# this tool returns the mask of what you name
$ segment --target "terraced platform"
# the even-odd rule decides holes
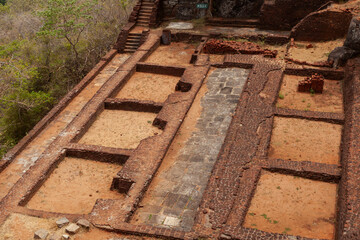
[[[152,29],[142,45],[132,54],[119,53],[115,50],[110,51],[87,77],[54,108],[0,163],[0,239],[31,239],[36,229],[45,228],[53,235],[66,231],[54,224],[57,218],[66,217],[74,223],[82,217],[92,223],[90,229],[81,229],[74,239],[113,239],[124,237],[131,239],[356,239],[360,222],[358,193],[359,165],[359,59],[351,60],[345,69],[318,68],[287,63],[280,57],[272,59],[259,55],[240,54],[213,56],[201,53],[208,36],[175,32],[171,45],[163,45],[161,41],[162,31]],[[325,76],[325,89],[322,95],[296,92],[297,81],[316,72]]]

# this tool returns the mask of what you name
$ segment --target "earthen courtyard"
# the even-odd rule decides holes
[[[327,60],[331,50],[344,44],[352,15],[347,22],[348,14],[356,15],[358,10],[352,1],[332,6],[318,6],[314,3],[302,6],[308,13],[302,16],[292,31],[285,28],[295,20],[286,18],[279,30],[269,27],[270,21],[264,17],[283,1],[262,2],[261,17],[233,17],[236,21],[225,17],[207,16],[204,25],[186,19],[184,26],[191,24],[193,28],[167,28],[170,22],[174,22],[175,13],[170,11],[171,1],[143,1],[136,5],[127,24],[123,28],[115,45],[83,80],[62,99],[0,162],[0,239],[67,239],[132,239],[360,239],[360,58],[354,57],[336,68]],[[323,76],[324,86],[322,93],[298,92],[298,82],[315,74]],[[332,33],[315,30],[313,39],[302,32],[311,25],[323,29],[341,20],[332,18],[332,14],[345,7],[343,20],[348,23]],[[312,20],[312,16],[326,10],[327,21]],[[179,3],[177,17],[183,19],[186,6]],[[191,15],[197,18],[208,11],[200,8]],[[59,227],[58,220],[65,217],[69,221]],[[68,227],[75,222],[79,228],[73,231]]]

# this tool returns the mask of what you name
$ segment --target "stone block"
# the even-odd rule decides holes
[[[65,231],[71,234],[76,234],[80,229],[80,228],[77,224],[73,223],[72,223],[68,226],[67,226],[65,230],[67,230]]]
[[[90,222],[88,220],[84,219],[80,219],[77,221],[77,225],[88,229],[89,227],[90,229]]]
[[[61,218],[56,221],[56,223],[59,228],[61,228],[69,224],[69,220],[65,217]]]
[[[46,239],[46,238],[49,234],[50,233],[46,230],[44,229],[41,229],[37,230],[34,234],[34,239]]]

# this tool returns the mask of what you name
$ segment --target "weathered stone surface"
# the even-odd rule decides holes
[[[226,18],[237,18],[256,17],[259,15],[260,9],[263,3],[263,0],[215,0],[213,4],[213,7],[215,16]]]
[[[166,171],[160,173],[161,182],[153,190],[152,195],[154,199],[151,206],[148,206],[140,211],[141,218],[149,225],[169,227],[181,230],[189,231],[193,225],[196,213],[201,201],[202,195],[207,185],[213,167],[222,146],[233,115],[248,75],[249,71],[245,69],[235,68],[224,68],[217,69],[208,77],[207,84],[208,91],[201,100],[202,112],[196,123],[196,129],[187,140],[184,147],[180,151],[175,163]]]
[[[65,217],[61,218],[56,221],[56,223],[59,228],[63,228],[62,227],[67,225],[68,223],[69,225],[69,220]]]
[[[37,230],[34,234],[34,239],[46,239],[46,238],[49,234],[50,233],[46,230],[44,229],[41,229]]]
[[[221,234],[220,238],[223,239],[232,239],[231,236],[225,234]]]
[[[356,51],[350,48],[344,47],[337,47],[329,54],[328,61],[333,63],[333,65],[335,68],[339,66],[341,66],[345,64],[347,60],[354,56],[356,53]]]
[[[69,240],[70,238],[70,236],[66,234],[64,234],[63,236],[62,234],[62,239],[65,240]]]
[[[76,234],[80,229],[80,227],[76,224],[72,223],[68,226],[67,226],[65,230],[67,230],[65,231],[71,234]]]
[[[78,225],[85,228],[90,228],[90,222],[88,220],[84,219],[80,219],[77,221],[77,225]]]
[[[194,27],[192,23],[182,22],[170,22],[170,24],[166,27],[169,29],[186,30],[193,29]]]
[[[330,9],[327,9],[312,13],[308,15],[302,20],[292,29],[290,37],[296,40],[301,41],[325,41],[334,40],[345,36],[349,25],[352,18],[352,14],[341,10],[328,8]]]
[[[61,233],[55,233],[51,235],[50,234],[49,240],[61,240],[62,238],[62,237]]]
[[[344,46],[352,49],[356,51],[360,51],[360,17],[354,17],[351,21],[348,31],[346,40],[345,41]]]
[[[328,62],[333,63],[334,68],[335,67],[341,66],[345,64],[347,60],[355,56],[360,53],[360,20],[358,17],[354,17],[351,21],[348,31],[346,39],[344,44],[343,47],[338,47],[333,50],[330,54],[328,58]]]

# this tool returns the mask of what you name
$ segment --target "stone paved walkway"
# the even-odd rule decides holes
[[[207,84],[208,91],[201,100],[201,105],[203,109],[201,115],[196,124],[196,130],[187,141],[185,145],[180,151],[179,155],[168,171],[159,173],[158,177],[161,181],[154,181],[155,186],[149,186],[153,189],[149,203],[144,202],[144,207],[139,209],[136,215],[141,217],[141,222],[156,226],[171,227],[187,231],[190,230],[194,223],[194,219],[213,167],[223,143],[234,113],[249,72],[248,70],[236,68],[227,68],[223,69],[217,69],[208,77]]]

